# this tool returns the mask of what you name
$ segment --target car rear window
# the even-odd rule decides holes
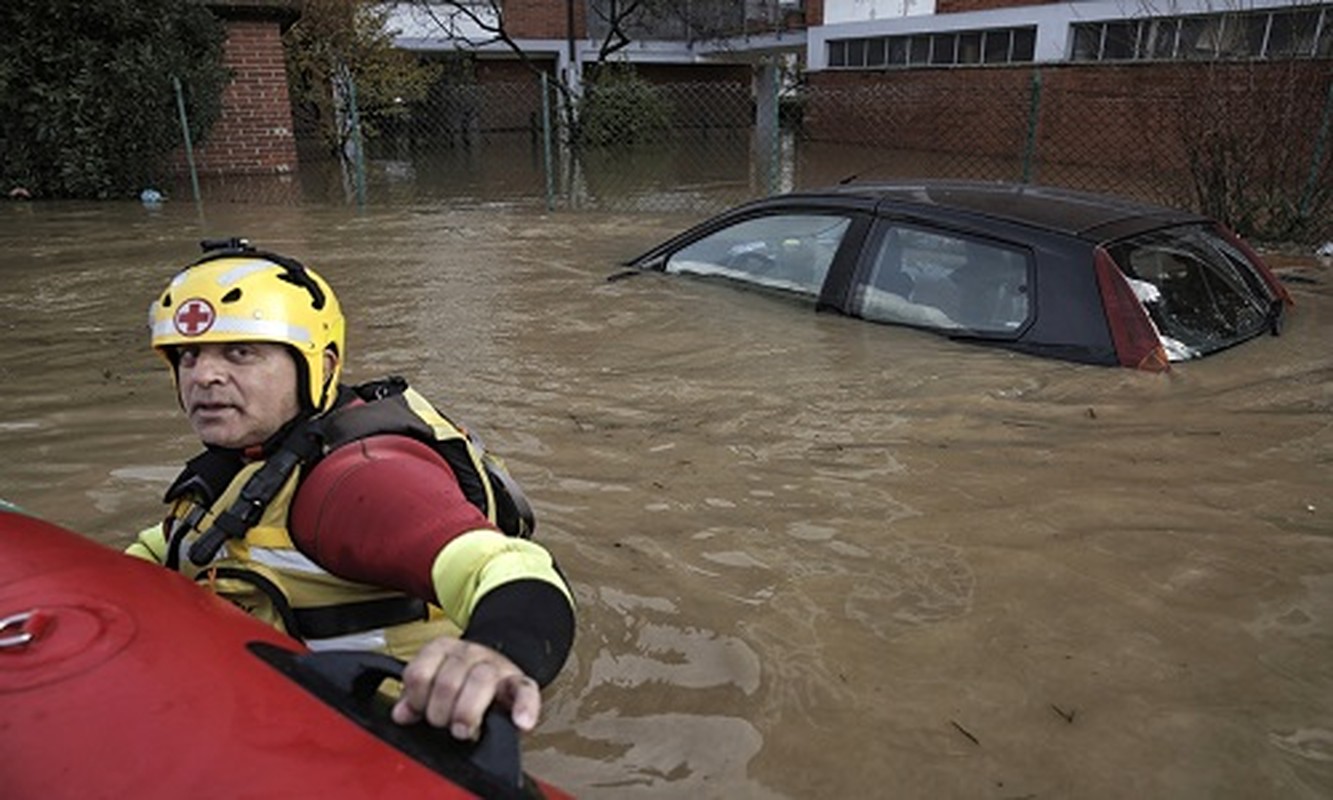
[[[1187,226],[1148,233],[1107,247],[1155,325],[1169,358],[1181,360],[1213,352],[1249,338],[1269,328],[1273,299],[1259,274],[1247,257],[1216,231],[1206,226]]]
[[[1030,258],[1025,250],[992,242],[909,225],[893,224],[883,232],[864,282],[858,286],[852,302],[852,312],[868,320],[993,336],[1014,335],[1028,319],[1030,310]]]
[[[809,296],[818,296],[831,264],[852,220],[849,216],[824,214],[777,214],[745,220],[712,233],[675,252],[665,261],[664,270],[670,273],[687,273],[723,277]]]

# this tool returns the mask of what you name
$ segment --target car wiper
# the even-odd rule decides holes
[[[638,275],[642,274],[644,270],[636,267],[620,270],[611,274],[606,277],[606,282],[614,282]]]

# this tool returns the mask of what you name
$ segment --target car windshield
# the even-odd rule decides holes
[[[809,296],[818,296],[830,266],[851,221],[849,216],[822,214],[776,214],[746,220],[719,230],[677,251],[668,258],[664,267],[667,272],[719,276]]]
[[[1203,226],[1190,226],[1149,233],[1107,248],[1153,321],[1170,360],[1183,360],[1216,351],[1254,336],[1270,324],[1270,308],[1273,300],[1258,273],[1242,252],[1214,230]]]
[[[895,223],[885,229],[877,247],[867,279],[858,285],[852,312],[869,320],[994,336],[1012,336],[1029,319],[1029,260],[1027,252],[992,242]]]

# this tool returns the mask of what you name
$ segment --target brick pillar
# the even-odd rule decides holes
[[[205,142],[195,148],[196,167],[201,175],[240,175],[285,174],[297,170],[297,156],[281,35],[280,23],[275,20],[224,20],[228,35],[222,60],[234,77],[223,93],[221,117],[214,125]],[[189,170],[182,151],[173,159],[178,171]]]
[[[819,26],[823,24],[824,0],[805,0],[804,8],[805,26],[810,27]]]

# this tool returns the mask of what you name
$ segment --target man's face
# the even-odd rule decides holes
[[[191,345],[180,347],[177,373],[181,403],[195,432],[205,444],[231,448],[240,448],[260,444],[300,412],[298,397],[296,363],[284,345],[262,342],[234,342]]]

